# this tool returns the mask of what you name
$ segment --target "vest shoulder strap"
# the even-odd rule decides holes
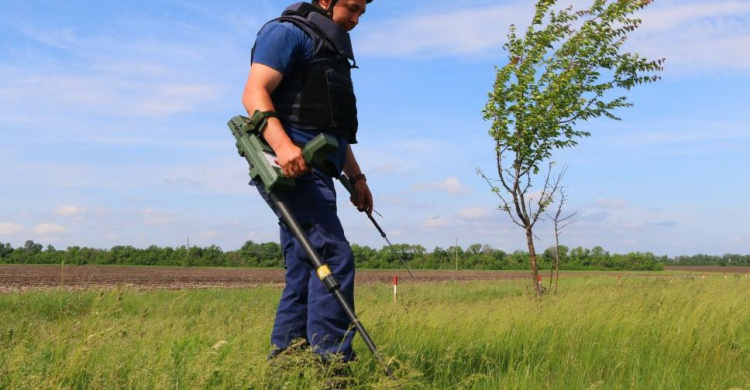
[[[281,17],[274,19],[275,21],[290,22],[307,33],[312,38],[320,41],[321,45],[354,62],[354,57],[350,37],[348,33],[340,28],[339,26],[325,15],[321,9],[309,3],[298,3],[289,7],[283,12]],[[316,41],[316,52],[319,48],[319,44]]]

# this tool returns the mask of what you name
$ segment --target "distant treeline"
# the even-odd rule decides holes
[[[670,259],[669,263],[665,264],[666,265],[700,266],[703,265],[734,266],[750,266],[750,255],[729,254],[725,254],[721,256],[716,256],[701,254],[689,256],[677,256]]]
[[[110,249],[101,249],[73,246],[59,251],[51,245],[44,246],[29,239],[22,247],[13,248],[11,244],[0,243],[0,263],[13,264],[59,264],[63,261],[67,264],[194,266],[240,267],[283,267],[283,257],[280,245],[272,242],[262,243],[247,242],[237,251],[224,251],[214,244],[208,247],[182,246],[175,248],[152,245],[144,249],[128,246],[115,246]],[[387,269],[400,267],[399,255],[407,262],[410,268],[421,269],[455,269],[502,270],[527,269],[529,257],[526,251],[507,252],[485,245],[473,244],[464,249],[459,246],[437,247],[430,252],[420,245],[396,244],[393,251],[388,245],[379,249],[353,244],[352,249],[359,268]],[[591,249],[560,246],[560,270],[662,270],[664,265],[691,265],[750,266],[750,255],[726,254],[722,256],[703,255],[679,256],[672,258],[665,256],[657,256],[649,252],[633,252],[626,254],[612,254],[598,246]],[[541,267],[549,269],[554,262],[554,246],[543,251],[539,258]]]
[[[94,264],[103,265],[138,265],[224,267],[283,267],[283,257],[280,245],[272,242],[262,243],[246,242],[239,250],[225,251],[214,245],[207,247],[161,247],[154,245],[144,249],[128,246],[115,246],[110,249],[101,249],[73,246],[59,251],[51,245],[44,246],[29,239],[22,247],[14,248],[9,244],[0,243],[0,263],[11,264],[58,264],[62,263],[78,265]],[[401,267],[399,255],[414,269],[454,269],[501,270],[528,269],[528,253],[523,251],[507,252],[486,245],[472,244],[465,248],[459,246],[437,247],[430,251],[419,245],[399,244],[394,245],[395,251],[386,245],[379,249],[353,244],[352,248],[358,267],[374,269],[392,269]],[[560,270],[662,270],[664,265],[717,265],[750,266],[750,255],[727,254],[722,256],[698,255],[673,257],[657,256],[649,252],[633,252],[626,254],[612,254],[600,247],[589,249],[560,246]],[[539,257],[541,269],[550,269],[554,261],[554,247],[543,251]]]

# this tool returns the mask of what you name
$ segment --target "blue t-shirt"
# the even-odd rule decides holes
[[[302,30],[289,22],[273,21],[263,27],[257,36],[253,53],[253,63],[259,63],[270,67],[289,77],[296,69],[306,67],[312,62],[314,54],[314,45],[312,39]]]
[[[252,62],[262,64],[279,71],[284,77],[288,77],[297,70],[307,67],[312,61],[314,57],[314,42],[304,31],[289,22],[273,21],[264,26],[258,34],[253,51]],[[299,144],[304,144],[308,142],[315,136],[321,132],[319,131],[298,129],[282,121],[285,129],[292,141]],[[330,154],[330,159],[336,168],[339,175],[345,161],[348,142],[346,137],[334,135],[339,143],[339,150]]]

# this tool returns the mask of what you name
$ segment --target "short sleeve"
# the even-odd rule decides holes
[[[253,51],[252,62],[262,64],[270,67],[280,72],[285,76],[292,74],[297,67],[309,64],[313,55],[313,42],[304,31],[290,23],[278,22],[272,22],[264,26],[258,34]]]

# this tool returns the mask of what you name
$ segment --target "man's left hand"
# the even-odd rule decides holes
[[[360,212],[366,212],[368,216],[372,214],[373,208],[373,198],[366,180],[357,180],[354,184],[354,188],[357,194],[357,199],[351,198],[353,205],[357,207]]]

